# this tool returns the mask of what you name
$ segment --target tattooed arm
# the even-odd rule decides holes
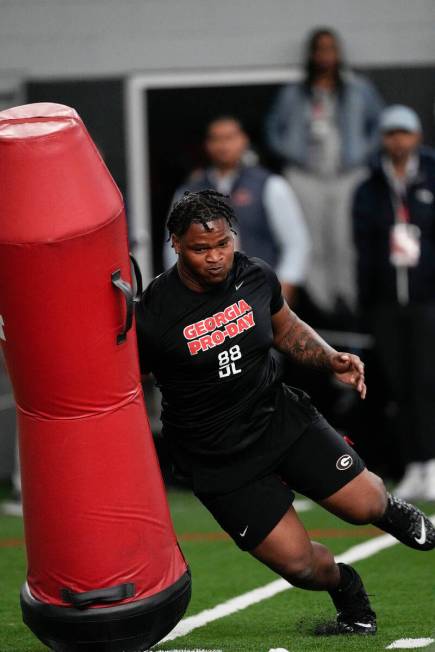
[[[358,356],[347,353],[338,352],[330,346],[307,324],[301,320],[297,316],[285,303],[282,308],[272,316],[272,325],[274,336],[274,347],[297,362],[317,368],[332,371],[338,380],[355,388],[360,394],[361,398],[365,399],[366,387],[364,379],[364,365]]]

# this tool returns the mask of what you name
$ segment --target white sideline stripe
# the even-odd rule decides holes
[[[216,606],[184,619],[159,643],[161,643],[185,636],[194,630],[209,623],[234,613],[294,587],[283,579],[278,579],[268,584],[235,597]],[[336,557],[336,562],[351,563],[363,560],[383,550],[400,543],[388,533],[352,547],[347,551]],[[430,517],[431,521],[435,523],[435,514]]]
[[[404,638],[402,639],[398,639],[389,645],[384,649],[406,649],[421,648],[428,647],[430,644],[435,642],[435,639],[429,638]]]
[[[194,630],[209,623],[244,609],[255,603],[260,602],[292,587],[284,579],[279,579],[264,586],[253,590],[225,602],[211,609],[207,609],[195,615],[182,620],[160,643],[168,641],[188,634]]]

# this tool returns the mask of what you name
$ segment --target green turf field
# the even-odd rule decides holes
[[[354,565],[362,575],[378,616],[379,633],[373,637],[317,637],[313,635],[315,625],[333,617],[333,609],[327,595],[292,589],[196,629],[186,636],[155,646],[154,650],[220,650],[224,652],[268,652],[273,648],[283,648],[289,652],[302,651],[382,650],[398,638],[435,638],[435,552],[421,553],[396,545]],[[199,613],[246,592],[274,581],[276,576],[220,535],[219,528],[205,510],[188,491],[169,491],[169,498],[175,527],[185,554],[191,566],[193,578],[193,597],[186,617]],[[42,652],[47,649],[34,638],[21,622],[18,594],[26,573],[21,519],[1,516],[0,521],[0,652]],[[316,530],[314,538],[326,543],[337,555],[377,534],[368,529],[349,526],[316,507],[300,515],[309,530]],[[434,504],[424,506],[431,515],[435,510]],[[435,650],[435,644],[430,644],[424,650]]]

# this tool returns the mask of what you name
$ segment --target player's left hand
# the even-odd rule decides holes
[[[342,383],[352,386],[359,392],[361,399],[365,399],[367,390],[365,382],[364,369],[364,364],[358,356],[350,353],[336,353],[331,358],[331,368],[334,373],[334,376]]]

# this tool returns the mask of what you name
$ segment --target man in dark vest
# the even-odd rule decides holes
[[[298,201],[294,193],[283,178],[270,172],[259,165],[246,163],[249,144],[249,139],[241,124],[235,117],[223,116],[213,120],[207,127],[205,142],[205,149],[211,166],[206,169],[195,171],[187,182],[175,192],[174,201],[179,199],[185,191],[195,192],[211,188],[229,196],[237,218],[237,248],[243,250],[247,255],[261,258],[271,265],[280,279],[284,294],[289,303],[293,302],[295,289],[304,283],[310,246],[309,236]],[[168,241],[165,246],[164,257],[165,266],[168,267],[175,263],[176,257]]]

